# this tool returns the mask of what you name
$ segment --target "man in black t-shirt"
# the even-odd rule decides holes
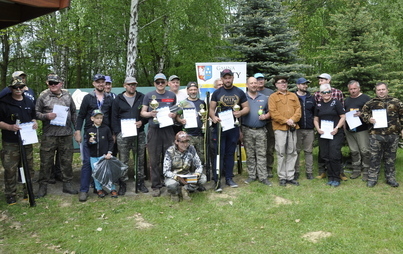
[[[363,182],[368,180],[368,170],[370,162],[369,140],[368,125],[361,120],[363,124],[355,128],[351,129],[346,122],[345,126],[346,128],[345,134],[350,150],[352,163],[353,173],[350,177],[351,179],[355,179],[361,176],[361,171],[363,175],[362,178]],[[352,80],[347,85],[350,95],[344,102],[346,112],[355,110],[357,111],[353,116],[361,118],[361,110],[365,103],[370,100],[369,96],[362,93],[360,89],[360,85],[358,81]]]

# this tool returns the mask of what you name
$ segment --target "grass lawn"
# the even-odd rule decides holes
[[[280,187],[276,177],[272,179],[274,186],[268,187],[257,182],[247,185],[242,182],[247,178],[246,172],[233,178],[239,185],[238,189],[224,188],[223,193],[219,194],[210,189],[203,193],[195,193],[191,202],[172,203],[167,195],[156,199],[148,194],[125,196],[114,199],[109,198],[99,199],[94,196],[84,203],[79,202],[77,196],[64,195],[49,195],[37,201],[37,206],[31,209],[25,201],[9,207],[4,200],[4,193],[0,194],[0,253],[338,253],[403,253],[403,202],[402,198],[403,186],[394,189],[385,184],[383,173],[377,186],[369,189],[360,179],[349,180],[337,188],[326,186],[327,180],[306,180],[303,170],[299,186]],[[403,176],[401,172],[403,156],[400,148],[396,165],[398,182],[403,183]]]

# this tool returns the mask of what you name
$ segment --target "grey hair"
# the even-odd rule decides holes
[[[330,84],[323,84],[321,85],[320,86],[320,92],[327,90],[331,90],[331,88]]]
[[[358,81],[354,80],[350,80],[347,85],[348,88],[350,85],[357,84],[358,87],[360,87],[360,85]]]

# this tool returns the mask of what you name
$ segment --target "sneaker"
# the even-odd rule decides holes
[[[8,196],[7,198],[6,196],[6,201],[8,205],[15,205],[17,202],[15,196]]]
[[[247,178],[244,182],[245,184],[249,184],[255,181],[257,179],[249,178],[251,177]]]
[[[148,193],[149,191],[147,187],[145,186],[144,182],[142,182],[138,184],[137,187],[140,192],[144,193]]]
[[[389,179],[391,180],[387,180],[386,183],[387,184],[391,186],[392,187],[398,187],[399,186],[399,182],[398,184],[394,179]]]
[[[335,181],[329,181],[325,184],[327,185],[331,185],[329,186],[333,185],[333,182]]]
[[[162,194],[161,193],[160,189],[156,188],[158,189],[153,189],[152,196],[154,197],[158,197]]]
[[[272,186],[272,184],[269,180],[265,179],[261,181],[261,183],[268,186]]]
[[[324,173],[322,173],[314,178],[318,179],[322,179],[326,178],[326,174]]]
[[[118,198],[118,192],[116,190],[112,190],[110,194],[111,194],[111,198]]]
[[[86,192],[80,192],[79,195],[79,200],[80,202],[84,202],[87,201],[88,195]]]
[[[356,179],[360,177],[361,176],[361,172],[353,172],[353,173],[350,177],[350,179]]]
[[[373,186],[374,188],[377,183],[376,181],[367,181],[367,187],[372,188]]]
[[[234,179],[230,178],[226,180],[226,184],[232,188],[236,188],[239,186],[232,180]]]
[[[348,179],[344,173],[341,173],[340,175],[340,179],[344,181],[347,181]]]
[[[285,179],[282,179],[279,181],[279,185],[282,186],[286,186],[287,181]]]
[[[288,180],[285,182],[293,185],[298,186],[299,186],[299,182],[295,180]]]
[[[181,192],[180,196],[182,199],[183,200],[187,201],[191,201],[191,197],[189,195],[189,191],[184,187],[181,188]]]
[[[333,181],[332,185],[330,186],[336,187],[340,186],[340,182],[337,181]]]
[[[307,179],[310,180],[314,179],[313,174],[311,173],[307,173],[306,176]]]
[[[99,198],[104,198],[105,196],[105,194],[103,190],[99,190],[98,189],[97,194]]]
[[[176,203],[179,202],[180,202],[180,198],[178,194],[171,194],[171,201]]]

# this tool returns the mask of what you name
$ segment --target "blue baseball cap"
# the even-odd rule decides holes
[[[165,75],[163,73],[159,73],[154,76],[154,81],[159,80],[157,79],[162,79],[166,80],[167,79]]]
[[[259,78],[265,78],[265,76],[261,73],[256,73],[255,75],[254,73],[254,78],[258,79]]]
[[[112,80],[110,76],[105,76],[105,82],[108,83],[112,83]]]
[[[307,80],[304,78],[299,78],[296,82],[296,84],[303,84],[307,83],[308,84],[312,82],[308,80]]]

